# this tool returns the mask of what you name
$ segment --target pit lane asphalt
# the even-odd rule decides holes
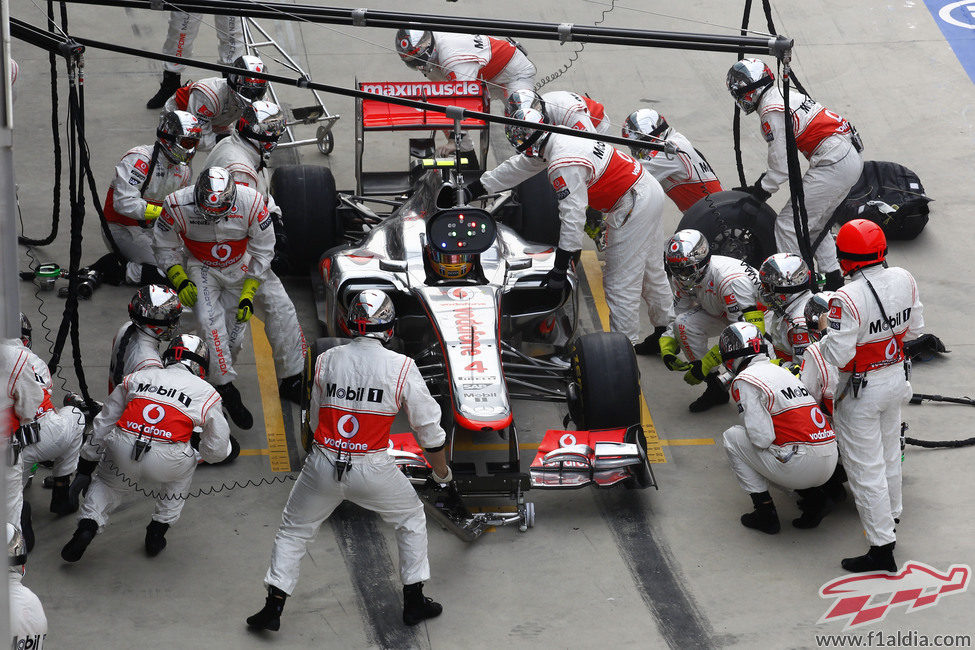
[[[77,566],[64,565],[57,553],[74,528],[74,518],[55,520],[45,511],[48,494],[36,483],[29,489],[38,539],[25,582],[38,593],[50,617],[50,647],[305,647],[309,645],[454,647],[638,645],[653,647],[815,647],[815,634],[840,633],[839,623],[816,624],[832,602],[818,597],[819,586],[840,575],[839,558],[864,551],[865,544],[853,506],[845,503],[815,531],[794,531],[787,522],[796,512],[785,493],[774,493],[785,528],[774,538],[743,529],[736,519],[750,504],[735,482],[719,445],[664,446],[667,463],[654,465],[661,491],[536,493],[537,527],[525,534],[502,528],[468,546],[431,525],[430,554],[434,576],[426,590],[446,605],[443,617],[407,632],[396,626],[399,602],[392,531],[350,507],[327,526],[309,549],[297,590],[286,606],[280,634],[248,634],[242,620],[264,602],[261,580],[290,482],[226,492],[189,501],[164,553],[149,561],[140,550],[151,507],[142,497],[129,497]],[[926,7],[912,1],[817,2],[775,1],[777,30],[796,39],[796,69],[804,85],[827,106],[853,120],[867,144],[866,159],[898,161],[917,171],[933,199],[931,224],[917,241],[891,244],[891,263],[908,267],[918,277],[928,329],[944,339],[953,354],[915,368],[915,391],[951,395],[969,394],[974,380],[966,325],[972,321],[969,220],[975,90]],[[637,107],[653,106],[705,153],[727,186],[736,186],[730,128],[732,105],[722,81],[733,56],[588,45],[570,71],[546,88],[584,91],[603,102],[616,123]],[[931,451],[908,448],[905,467],[905,505],[896,556],[937,567],[972,563],[973,450]],[[133,144],[151,142],[156,117],[142,106],[156,88],[160,67],[152,62],[88,52],[86,81],[87,125],[96,177],[103,189],[119,156]],[[15,162],[26,232],[35,237],[49,230],[52,164],[46,54],[15,41],[12,54],[22,66],[15,117]],[[393,39],[388,31],[280,23],[272,26],[289,48],[310,62],[314,78],[337,83],[414,78],[387,48]],[[712,438],[737,420],[731,408],[691,417],[685,406],[698,394],[651,359],[641,360],[644,390],[657,430],[664,441]],[[741,3],[691,1],[678,4],[656,1],[617,6],[604,24],[681,31],[720,31],[709,26],[645,13],[676,14],[713,25],[738,26]],[[158,50],[165,32],[166,14],[69,5],[71,32]],[[85,366],[96,397],[103,396],[110,340],[132,291],[103,286],[80,310]],[[410,3],[420,11],[590,24],[606,7],[595,2]],[[900,606],[870,630],[916,630],[924,634],[972,633],[970,592],[908,616]],[[929,439],[969,438],[967,406],[905,406],[912,436]],[[342,98],[325,98],[330,110],[344,115],[336,126],[336,151],[326,160],[311,148],[299,152],[303,162],[330,165],[341,189],[352,188],[352,103]],[[202,468],[193,482],[198,487],[272,475],[266,456],[245,456],[228,468]],[[406,164],[405,138],[367,135],[366,168],[395,169]],[[519,404],[515,411],[526,442],[562,421],[559,408]],[[764,169],[764,147],[754,115],[742,118],[742,145],[749,182]],[[578,44],[525,42],[541,76],[557,69]],[[307,333],[315,330],[308,284],[296,278],[287,285]],[[35,350],[46,356],[38,301],[24,284],[21,304],[35,325]],[[67,263],[67,209],[56,243],[34,252],[40,260]],[[246,350],[241,387],[248,404],[260,404],[254,359]],[[104,252],[90,207],[84,259],[89,262]],[[13,0],[12,15],[40,25],[44,17],[30,0]],[[202,27],[195,55],[211,58],[215,45],[212,28]],[[246,449],[267,448],[263,429],[238,433]],[[46,293],[42,304],[55,330],[63,303]],[[685,607],[658,590],[669,581],[689,600]],[[679,214],[668,204],[664,224],[672,230]],[[402,11],[403,3],[387,0],[370,7]],[[296,91],[283,90],[291,105],[308,104]],[[781,193],[769,201],[777,210],[785,200]],[[751,25],[765,27],[757,8]],[[75,387],[70,366],[61,373]]]

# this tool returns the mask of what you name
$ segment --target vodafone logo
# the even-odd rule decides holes
[[[211,250],[211,255],[219,261],[223,262],[227,261],[233,252],[231,246],[225,243],[218,243],[213,246]]]
[[[819,407],[813,407],[810,412],[811,418],[813,422],[817,427],[821,429],[827,427],[827,419],[825,415]]]
[[[670,250],[671,252],[675,253],[679,251],[679,243],[675,241],[671,243]]]
[[[452,299],[460,301],[469,299],[473,296],[473,292],[468,289],[461,287],[457,287],[448,291],[447,296]]]
[[[403,38],[400,42],[400,46],[404,51],[408,51],[410,48],[410,44],[408,40],[409,39]],[[414,52],[407,52],[412,54]]]
[[[337,427],[339,435],[346,439],[352,439],[357,433],[359,428],[359,424],[357,420],[353,415],[347,414],[340,418],[337,423]]]
[[[209,201],[212,203],[216,203],[219,201],[219,197],[216,193],[212,193],[209,197]]]
[[[573,434],[567,433],[560,438],[559,443],[561,447],[565,447],[570,446],[577,444],[577,439]]]
[[[156,424],[163,420],[165,416],[165,409],[157,404],[149,404],[143,409],[142,416],[145,421],[150,424]]]
[[[885,356],[887,360],[891,360],[895,358],[898,350],[897,342],[895,338],[891,338],[890,342],[888,344],[885,349]]]
[[[938,15],[940,19],[949,24],[958,27],[968,29],[975,29],[975,3],[971,0],[961,0],[944,6],[939,10]],[[957,18],[952,14],[957,14]],[[956,12],[959,8],[962,10]],[[963,20],[959,18],[968,19]]]

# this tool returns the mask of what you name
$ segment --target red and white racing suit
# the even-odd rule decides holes
[[[764,313],[765,331],[767,336],[773,344],[776,357],[785,361],[800,360],[811,339],[807,330],[804,315],[804,307],[812,293],[807,291],[799,294],[795,294],[791,302],[782,310],[770,306]]]
[[[837,461],[836,439],[828,418],[800,381],[787,370],[771,363],[767,356],[759,355],[732,382],[731,391],[744,425],[734,425],[723,433],[724,447],[741,488],[751,494],[766,492],[770,482],[788,489],[805,489],[822,485],[833,474]]]
[[[646,170],[659,181],[668,197],[674,202],[682,213],[686,211],[700,199],[707,195],[722,191],[722,186],[710,165],[686,137],[677,131],[671,130],[665,141],[675,145],[679,150],[676,155],[669,155],[663,152],[652,150],[648,152],[651,157],[640,161]]]
[[[634,344],[641,341],[639,311],[641,296],[648,307],[651,324],[656,327],[668,324],[673,319],[673,301],[663,264],[666,241],[661,222],[664,194],[658,182],[645,172],[637,161],[603,142],[587,140],[553,133],[548,136],[537,159],[519,154],[481,176],[481,183],[488,192],[496,192],[516,185],[537,173],[540,160],[547,165],[548,175],[558,199],[561,225],[558,247],[570,252],[581,250],[584,243],[587,205],[604,214],[607,234],[603,283],[610,312],[610,328],[626,336]]]
[[[803,354],[800,378],[812,397],[819,403],[825,412],[832,418],[834,408],[834,399],[838,378],[838,369],[824,360],[820,348],[820,342],[816,341],[807,346]]]
[[[53,461],[53,476],[58,477],[68,476],[76,470],[86,422],[85,417],[81,410],[73,406],[66,406],[55,410],[51,397],[53,390],[52,378],[47,364],[29,349],[23,348],[28,354],[28,363],[34,379],[42,386],[44,397],[35,417],[40,427],[38,442],[24,448],[21,455],[22,465],[26,468],[43,461]]]
[[[183,110],[197,117],[202,133],[198,150],[209,150],[213,148],[217,134],[228,134],[232,132],[235,124],[242,114],[243,108],[241,102],[227,84],[226,79],[219,77],[210,77],[181,87],[165,102],[164,111]]]
[[[305,344],[294,306],[280,281],[270,268],[275,240],[273,227],[265,196],[248,187],[238,186],[237,197],[230,216],[211,222],[196,215],[193,185],[168,196],[164,203],[164,210],[155,227],[155,250],[159,267],[164,270],[182,262],[184,245],[187,252],[187,275],[198,287],[198,299],[193,309],[198,321],[199,331],[204,333],[210,353],[209,382],[218,386],[233,382],[237,375],[233,363],[248,331],[247,323],[236,322],[236,311],[245,279],[254,278],[262,282],[254,300],[255,313],[266,323],[265,331],[272,348],[277,376],[282,379],[300,373],[304,367]]]
[[[552,91],[541,95],[545,110],[546,119],[549,124],[604,134],[608,134],[612,126],[611,121],[606,114],[603,104],[586,96],[567,91]]]
[[[267,198],[269,210],[272,214],[282,214],[269,192],[269,181],[267,168],[260,153],[254,145],[234,131],[230,136],[217,143],[207,157],[203,165],[203,169],[215,166],[222,167],[229,171],[237,185],[243,185],[256,190]]]
[[[264,583],[291,594],[297,582],[301,560],[321,525],[344,499],[375,512],[394,527],[399,551],[400,576],[404,585],[428,580],[430,576],[427,548],[426,522],[423,507],[412,486],[388,453],[390,428],[398,411],[405,407],[409,422],[421,447],[433,450],[443,446],[446,436],[440,425],[441,410],[431,395],[412,359],[384,348],[379,340],[361,336],[348,344],[328,350],[317,359],[310,406],[310,425],[314,433],[314,449],[308,456],[285,506]],[[351,466],[339,480],[334,466],[341,455],[341,459],[351,459]]]
[[[192,57],[193,44],[199,30],[202,19],[202,14],[171,11],[168,24],[167,36],[162,49],[162,53],[182,58]],[[236,58],[244,53],[243,32],[240,18],[235,16],[217,16],[208,16],[208,22],[213,21],[219,43],[218,48],[218,62],[225,65],[232,65]],[[178,63],[164,62],[164,69],[169,72],[182,73],[186,66]]]
[[[19,462],[11,464],[13,458],[9,445],[13,432],[22,425],[34,421],[36,413],[44,401],[44,394],[41,384],[35,380],[31,367],[29,353],[17,339],[0,339],[0,379],[3,383],[0,387],[0,431],[3,456],[0,461],[6,463],[6,489],[7,521],[20,528],[21,512],[23,501],[23,487],[22,483],[23,465]]]
[[[105,200],[104,213],[111,233],[121,253],[127,260],[125,274],[127,283],[138,284],[142,281],[142,264],[156,264],[152,248],[152,220],[146,220],[145,212],[148,204],[160,206],[167,195],[188,185],[191,179],[191,169],[187,164],[171,162],[160,149],[155,152],[155,163],[153,163],[154,146],[138,145],[127,152],[118,163]],[[151,170],[152,178],[145,183]]]
[[[485,80],[493,97],[503,99],[512,91],[523,89],[532,90],[534,86],[535,67],[525,54],[506,39],[481,35],[433,32],[434,51],[429,62],[421,72],[432,81],[456,80],[461,81]]]
[[[27,649],[34,650],[43,650],[48,630],[48,622],[42,605],[35,593],[22,583],[22,575],[19,571],[9,570],[8,593],[10,612],[10,630],[12,637],[12,649],[17,650]]]
[[[862,173],[863,160],[852,144],[850,124],[840,116],[799,92],[790,91],[790,101],[797,147],[810,163],[802,179],[811,243],[815,240],[834,211],[845,198]],[[788,171],[785,140],[784,99],[779,89],[772,85],[761,97],[758,108],[763,136],[768,144],[768,168],[760,183],[763,189],[773,194],[784,183],[788,184]],[[790,198],[779,213],[775,223],[775,232],[778,251],[800,254]],[[831,272],[839,269],[835,248],[830,237],[826,237],[814,253],[819,272]]]
[[[170,525],[179,519],[197,463],[197,456],[189,441],[195,427],[201,428],[199,454],[205,462],[214,463],[225,459],[230,452],[229,427],[221,411],[221,398],[212,386],[179,363],[163,368],[149,368],[127,375],[109,396],[94,422],[92,439],[81,449],[85,460],[99,460],[79,517],[95,520],[101,528],[132,486],[145,480],[161,484],[152,520]],[[137,461],[132,458],[136,440],[148,441],[151,446]]]
[[[119,329],[113,339],[110,359],[108,389],[110,394],[125,376],[139,370],[151,367],[161,368],[163,364],[158,351],[158,340],[141,330],[130,321],[126,321]]]
[[[884,268],[878,265],[852,273],[848,282],[830,301],[828,334],[819,342],[824,360],[840,369],[834,406],[834,422],[844,464],[868,541],[874,547],[895,541],[894,520],[902,511],[902,473],[900,443],[901,405],[912,396],[911,386],[905,375],[903,342],[918,337],[924,326],[922,306],[914,277],[903,268]],[[865,383],[854,393],[854,373],[865,373]],[[879,297],[879,305],[868,285],[868,280]],[[885,322],[880,303],[889,321]]]
[[[700,286],[690,292],[674,285],[674,303],[677,314],[674,320],[670,335],[677,340],[688,361],[702,359],[709,349],[708,339],[719,335],[728,324],[740,321],[747,310],[754,310],[758,301],[758,276],[756,271],[746,263],[738,259],[712,254],[708,270]]]

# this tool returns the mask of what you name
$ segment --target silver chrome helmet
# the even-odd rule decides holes
[[[422,71],[427,70],[435,50],[433,35],[431,31],[399,29],[395,35],[395,48],[401,59],[408,67]]]
[[[234,211],[237,193],[235,183],[229,171],[221,167],[211,167],[203,170],[197,180],[194,191],[196,213],[205,220],[213,222],[221,218],[227,217]]]
[[[9,571],[18,573],[24,576],[27,556],[27,550],[26,543],[20,530],[15,525],[8,522],[6,525],[8,552],[8,561]]]
[[[195,116],[188,112],[179,110],[162,112],[156,133],[157,138],[164,155],[173,163],[189,164],[193,157],[202,135],[198,120]]]
[[[30,321],[23,312],[20,312],[21,334],[20,339],[25,348],[31,348],[32,342],[32,327]]]
[[[699,231],[691,229],[679,231],[671,237],[665,250],[665,267],[668,273],[672,276],[679,287],[689,291],[699,287],[705,278],[709,267],[711,255],[707,238]]]
[[[802,294],[810,289],[811,273],[803,259],[797,255],[789,253],[777,253],[768,257],[761,265],[759,269],[760,295],[764,303],[771,308],[782,311]]]
[[[392,302],[388,295],[382,291],[372,289],[368,289],[359,293],[352,302],[349,308],[347,318],[347,326],[353,336],[365,336],[378,339],[383,342],[389,341],[392,336],[395,322],[395,310]]]
[[[162,355],[163,365],[167,367],[174,364],[181,364],[198,377],[205,379],[209,366],[209,351],[205,342],[198,336],[187,334],[181,334],[173,339]]]
[[[756,110],[759,100],[766,89],[772,85],[775,77],[768,65],[758,59],[746,58],[735,63],[729,70],[726,77],[726,86],[738,105],[744,113],[749,114]]]
[[[243,55],[234,60],[233,66],[242,71],[238,73],[232,73],[227,76],[227,83],[238,103],[242,108],[251,102],[262,100],[267,91],[268,82],[264,79],[248,76],[249,72],[267,73],[266,66],[259,57],[250,55]]]
[[[768,356],[768,349],[766,341],[761,332],[755,325],[745,322],[737,322],[726,327],[719,336],[719,348],[724,366],[734,374],[738,374],[748,362],[759,355]]]
[[[519,109],[533,109],[545,116],[545,106],[544,102],[538,93],[530,89],[519,89],[510,92],[505,101],[505,115],[511,117]]]
[[[177,294],[171,287],[154,284],[142,287],[132,298],[128,306],[129,318],[137,328],[157,340],[169,340],[176,332],[182,310],[182,306]]]
[[[506,124],[505,133],[508,140],[517,151],[531,157],[537,156],[549,134],[544,131],[532,128],[526,125],[516,125]],[[508,117],[537,124],[546,124],[545,116],[538,110],[531,108],[519,108]]]
[[[671,129],[663,116],[653,109],[643,108],[630,114],[626,119],[622,128],[622,138],[640,141],[657,142],[664,140],[670,135]],[[630,147],[630,151],[634,158],[641,159],[648,159],[652,157],[653,150],[641,147]]]
[[[835,293],[831,291],[824,291],[812,295],[806,303],[803,312],[807,331],[809,332],[812,339],[817,340],[821,338],[824,329],[820,327],[820,319],[823,314],[828,314],[830,308],[829,304]]]
[[[244,138],[250,141],[258,150],[264,159],[268,159],[275,148],[281,135],[285,132],[286,120],[283,112],[277,104],[260,100],[247,105],[237,123],[238,133]]]

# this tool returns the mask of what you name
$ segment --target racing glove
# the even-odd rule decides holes
[[[254,312],[253,299],[260,286],[260,281],[254,278],[248,278],[244,280],[235,320],[242,323],[249,321]]]
[[[753,196],[757,201],[764,202],[771,197],[771,193],[762,188],[761,182],[765,175],[764,172],[753,185],[733,188],[737,191],[745,192]]]
[[[465,185],[464,189],[467,191],[471,201],[487,194],[488,192],[479,179]]]
[[[181,265],[177,264],[170,267],[166,272],[167,277],[172,285],[176,290],[181,303],[185,306],[189,307],[193,307],[197,300],[197,288],[194,282],[189,279],[184,269]]]
[[[86,494],[90,485],[92,473],[97,466],[98,461],[87,460],[81,457],[78,462],[77,472],[69,487],[69,499],[71,503],[77,503],[80,496]]]
[[[756,326],[763,335],[766,333],[765,326],[764,312],[757,309],[749,309],[742,312],[742,319],[747,322]]]
[[[706,353],[702,359],[693,361],[690,368],[684,376],[684,381],[692,386],[700,383],[705,380],[710,371],[721,364],[721,356],[719,348],[716,344]]]
[[[676,338],[670,336],[662,335],[659,340],[661,355],[664,364],[670,371],[685,371],[691,369],[691,364],[679,359],[677,355],[679,351],[679,346]]]
[[[144,228],[152,228],[156,219],[162,214],[162,205],[155,205],[151,203],[147,203],[144,213],[144,220],[139,224]]]
[[[543,287],[552,292],[561,293],[565,290],[567,283],[567,271],[569,263],[575,254],[575,252],[567,251],[557,247],[555,255],[554,267],[548,273],[542,283]]]

